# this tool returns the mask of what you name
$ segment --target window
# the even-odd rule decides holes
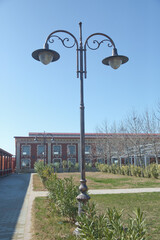
[[[25,156],[30,156],[30,145],[23,145],[22,148],[22,155]]]
[[[91,154],[91,146],[89,145],[85,145],[85,154]]]
[[[71,165],[75,165],[76,163],[76,159],[74,158],[69,158],[67,159],[68,163],[69,163],[70,161]],[[69,165],[70,164],[68,164],[68,165]]]
[[[98,160],[97,158],[97,162],[100,164],[104,164],[104,159],[103,158],[99,158]]]
[[[37,155],[40,156],[45,156],[46,155],[45,146],[43,145],[38,145],[37,148]]]
[[[53,161],[54,166],[57,162],[59,165],[60,166],[62,166],[62,159],[60,158],[54,158]]]
[[[76,155],[76,146],[74,145],[68,145],[67,154],[70,155]]]
[[[21,168],[24,168],[22,169],[26,168],[30,168],[30,159],[22,159],[21,162]]]
[[[61,146],[59,145],[54,145],[53,148],[53,154],[56,155],[61,155]]]

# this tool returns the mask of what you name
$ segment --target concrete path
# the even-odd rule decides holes
[[[31,240],[32,236],[31,231],[31,221],[32,205],[35,197],[42,196],[47,196],[49,192],[45,191],[39,191],[33,192],[33,174],[14,174],[7,177],[0,179],[0,240]],[[160,192],[160,188],[140,188],[138,189],[115,189],[89,190],[89,194],[110,194],[131,193],[154,192]]]
[[[90,195],[91,194],[118,194],[133,193],[143,193],[156,192],[160,192],[160,188],[135,188],[131,189],[106,189],[90,190],[88,191]]]
[[[43,197],[48,196],[48,192],[46,191],[33,191],[33,174],[31,174],[30,181],[24,202],[18,219],[15,230],[12,240],[31,240],[32,238],[32,232],[31,234],[32,226],[32,222],[31,224],[32,218],[32,210],[33,202],[36,197]]]
[[[3,240],[8,240],[12,239],[15,231],[17,222],[19,218],[20,214],[26,194],[29,185],[30,179],[30,174],[13,174],[11,175],[0,179],[0,239]],[[20,226],[19,231],[19,236],[23,236],[21,234],[23,230]],[[13,238],[16,239],[24,239],[22,238]]]

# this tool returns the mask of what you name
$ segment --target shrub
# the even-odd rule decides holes
[[[99,169],[99,165],[101,165],[97,162],[96,161],[95,166],[97,169],[98,171]]]
[[[41,178],[43,183],[45,184],[45,181],[49,178],[51,174],[54,174],[54,169],[52,164],[48,165],[44,165],[44,162],[42,161],[38,161],[40,162],[36,162],[34,166],[34,168],[38,174]]]
[[[73,169],[74,165],[71,161],[68,161],[68,169],[69,173],[72,167]]]
[[[131,176],[131,169],[130,165],[126,165],[125,168],[125,175]]]
[[[142,171],[140,166],[134,166],[134,176],[141,177]]]
[[[58,162],[57,162],[53,163],[53,164],[55,172],[59,172],[58,171],[60,167],[60,163]]]
[[[78,188],[73,184],[73,180],[72,178],[58,179],[56,175],[54,173],[45,183],[46,188],[50,191],[49,192],[50,204],[53,209],[61,215],[66,217],[70,219],[71,221],[75,221],[76,217],[77,217],[78,209],[76,198],[79,192]]]
[[[145,177],[150,178],[151,178],[152,174],[151,173],[150,165],[149,165],[145,167],[144,173]]]
[[[87,164],[86,162],[85,167],[86,171],[91,171],[92,167],[92,164],[90,163]]]
[[[116,164],[112,164],[111,167],[111,171],[113,174],[117,174],[118,173],[118,169]]]
[[[157,179],[158,179],[159,175],[158,166],[157,164],[152,164],[151,167],[151,172],[153,177]]]
[[[92,204],[85,206],[84,207],[85,214],[82,214],[78,219],[80,235],[80,239],[87,240],[100,240],[104,239],[105,240],[145,240],[146,231],[145,228],[145,223],[143,217],[143,213],[138,208],[137,211],[133,214],[135,214],[135,218],[130,217],[129,221],[128,219],[128,223],[125,227],[122,218],[122,211],[120,212],[115,209],[116,208],[111,209],[111,208],[108,209],[106,214],[102,214],[98,215],[96,211],[95,205],[93,202]]]
[[[62,164],[63,168],[63,169],[67,168],[67,160],[63,160]]]
[[[44,167],[44,162],[42,161],[37,161],[39,162],[35,162],[34,167],[35,171],[37,172],[40,177],[41,177]]]
[[[79,171],[79,163],[76,163],[74,167],[76,171]]]
[[[121,174],[124,175],[125,175],[125,166],[122,166],[121,169]]]

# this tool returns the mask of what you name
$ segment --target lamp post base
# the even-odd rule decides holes
[[[74,235],[78,237],[79,235],[80,237],[80,230],[78,222],[76,222],[75,225],[77,226],[75,230],[73,232]]]

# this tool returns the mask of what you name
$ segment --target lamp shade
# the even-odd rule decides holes
[[[128,57],[120,55],[114,55],[116,56],[111,56],[104,59],[102,61],[103,64],[110,66],[114,69],[118,69],[120,66],[120,65],[125,63],[129,60]]]
[[[51,62],[57,61],[60,57],[60,55],[55,51],[48,49],[39,49],[35,51],[32,54],[32,56],[35,60],[40,61],[44,64],[46,65],[50,63]]]
[[[128,62],[129,58],[125,56],[120,55],[116,55],[114,56],[108,57],[103,59],[102,62],[104,64],[110,66],[115,69],[119,68],[121,64],[123,64],[127,62]]]

